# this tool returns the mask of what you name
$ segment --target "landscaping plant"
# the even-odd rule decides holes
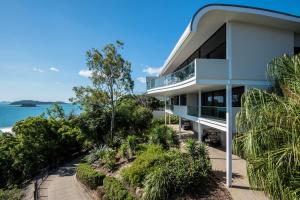
[[[106,176],[102,173],[98,172],[92,168],[89,164],[85,163],[82,163],[78,165],[76,169],[76,175],[79,180],[90,188],[92,189],[96,189],[99,186],[103,185],[103,180],[105,177]]]
[[[137,199],[132,195],[130,193],[123,185],[119,180],[113,177],[105,177],[103,184],[105,191],[105,199],[108,200],[132,200]]]
[[[149,138],[149,142],[155,144],[159,144],[163,146],[165,148],[169,148],[177,144],[178,144],[178,140],[176,136],[175,131],[171,128],[165,125],[155,125],[151,128]]]
[[[261,188],[273,199],[281,199],[285,200],[299,199],[300,195],[300,100],[300,55],[291,56],[285,55],[275,59],[268,64],[268,75],[269,79],[273,85],[273,90],[268,92],[263,90],[255,89],[250,90],[243,96],[241,110],[237,116],[237,127],[239,132],[244,134],[238,138],[243,142],[237,147],[244,153],[247,160],[247,167],[250,183],[253,188]]]

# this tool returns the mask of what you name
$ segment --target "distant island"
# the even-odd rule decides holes
[[[17,105],[23,107],[36,107],[37,105],[41,105],[56,104],[54,103],[59,104],[66,104],[66,103],[61,101],[51,102],[46,102],[31,100],[19,100],[21,101],[16,101],[9,104],[12,105]]]

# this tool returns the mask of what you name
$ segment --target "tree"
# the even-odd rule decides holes
[[[256,89],[249,90],[243,97],[241,110],[237,116],[237,127],[239,132],[243,134],[237,138],[238,144],[242,144],[235,147],[247,158],[247,170],[250,183],[253,188],[261,188],[274,199],[298,199],[300,195],[300,125],[299,117],[300,109],[300,55],[290,56],[285,55],[275,59],[268,65],[268,76],[273,86],[273,92]]]
[[[56,103],[55,103],[49,108],[48,108],[46,112],[49,117],[55,119],[65,119],[65,113],[61,105],[60,105]]]
[[[134,84],[133,80],[131,78],[131,63],[124,59],[120,53],[120,50],[123,49],[123,43],[117,40],[115,44],[109,44],[105,46],[102,50],[99,50],[94,48],[86,52],[87,60],[87,65],[89,69],[92,73],[90,77],[93,84],[93,88],[89,88],[96,93],[101,92],[105,93],[109,103],[109,108],[111,113],[110,126],[110,130],[111,138],[113,138],[115,126],[115,105],[117,100],[123,95],[132,91]],[[83,88],[80,89],[84,90]]]

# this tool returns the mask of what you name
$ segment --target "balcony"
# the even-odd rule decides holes
[[[147,82],[147,90],[170,85],[178,83],[191,78],[195,76],[195,62],[193,62],[182,69],[181,69],[168,75],[155,78],[152,79]]]
[[[179,70],[164,76],[156,77],[147,77],[147,93],[152,94],[159,93],[167,91],[178,90],[183,87],[189,87],[194,84],[213,84],[213,81],[216,81],[216,84],[220,84],[220,81],[223,81],[225,85],[228,77],[228,61],[225,59],[196,59],[185,67]],[[191,85],[190,81],[194,81]]]
[[[226,120],[226,107],[207,106],[202,106],[201,109],[201,117],[206,117],[216,119],[222,120]]]
[[[199,117],[199,107],[197,106],[187,106],[187,115],[194,116],[195,117]]]

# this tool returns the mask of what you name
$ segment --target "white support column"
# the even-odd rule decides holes
[[[227,127],[226,136],[226,183],[227,187],[230,187],[232,183],[232,88],[231,84],[227,84],[226,87],[226,106],[227,110],[226,115],[226,123]]]
[[[198,123],[198,141],[201,142],[202,142],[202,137],[203,131],[202,124]]]
[[[165,126],[167,123],[167,118],[166,105],[166,97],[165,99]]]
[[[226,134],[226,183],[227,187],[231,187],[232,183],[232,81],[231,83],[232,77],[232,25],[230,21],[227,21],[226,26],[226,57],[228,61],[228,80],[226,86],[226,107],[227,111],[226,112],[226,125],[227,129]]]
[[[201,90],[199,90],[198,95],[198,117],[201,117],[201,104],[202,104],[201,102],[202,98],[201,94]],[[198,138],[199,142],[202,142],[202,138],[203,130],[202,123],[201,125],[199,121],[198,126]]]

